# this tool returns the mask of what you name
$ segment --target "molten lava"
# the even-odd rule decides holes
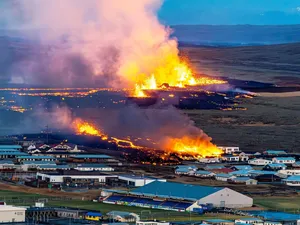
[[[94,136],[98,136],[101,137],[102,140],[107,140],[107,136],[105,135],[98,129],[93,125],[87,122],[83,121],[80,119],[76,119],[73,123],[75,127],[76,131],[77,134],[90,135]]]
[[[201,158],[210,156],[214,156],[218,157],[222,154],[222,150],[221,150],[211,143],[209,139],[204,139],[197,137],[193,138],[188,136],[184,136],[183,138],[168,138],[168,140],[163,143],[157,143],[153,142],[148,138],[143,141],[147,141],[157,148],[150,148],[146,146],[142,146],[134,142],[144,140],[141,138],[137,138],[132,141],[129,137],[125,139],[118,138],[114,137],[109,137],[96,127],[94,125],[80,119],[76,119],[74,122],[76,131],[77,134],[97,136],[101,137],[102,140],[106,140],[110,143],[115,143],[118,147],[125,148],[129,148],[148,151],[151,150],[154,154],[154,150],[163,148],[163,151],[167,154],[176,154],[180,158],[188,158],[186,159],[195,158]]]
[[[216,84],[223,84],[227,82],[222,80],[209,78],[207,77],[195,78],[191,70],[187,64],[180,62],[179,58],[175,57],[174,59],[169,62],[167,66],[157,68],[155,73],[149,78],[144,77],[143,75],[139,76],[139,80],[137,82],[135,86],[135,90],[133,94],[134,97],[148,97],[143,90],[151,90],[162,89],[166,87],[166,85],[172,87],[185,88],[188,86],[200,86]]]
[[[173,153],[176,153],[180,156],[185,157],[189,157],[191,156],[195,158],[201,158],[211,156],[216,156],[216,157],[220,156],[223,152],[223,151],[213,144],[210,141],[201,139],[196,137],[194,138],[186,136],[185,136],[181,138],[172,138],[167,141],[165,145],[165,149]]]

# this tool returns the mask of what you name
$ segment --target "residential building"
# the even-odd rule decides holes
[[[252,166],[248,165],[237,165],[230,167],[230,168],[235,171],[242,170],[253,170]]]
[[[221,157],[222,161],[231,162],[238,162],[239,160],[239,156],[237,155],[224,155]]]
[[[199,162],[202,163],[208,163],[206,164],[213,163],[219,163],[220,161],[220,159],[216,157],[210,157],[206,158],[203,158],[199,159]]]
[[[228,154],[239,153],[240,151],[239,147],[228,147],[218,146],[219,149],[223,150],[225,154]]]
[[[295,176],[290,176],[287,178],[282,181],[286,184],[286,185],[296,187],[300,187],[300,176],[298,175],[293,175]]]
[[[263,152],[265,155],[274,156],[283,155],[287,155],[287,152],[284,150],[265,150],[267,151]]]
[[[239,170],[229,173],[230,175],[238,177],[250,177],[251,175],[251,170]]]
[[[293,170],[285,169],[287,170],[282,170],[276,171],[279,173],[277,174],[289,176],[296,175],[300,175],[300,170],[298,169]]]
[[[282,178],[274,174],[261,174],[263,175],[259,175],[254,178],[259,182],[281,182]]]
[[[253,185],[257,185],[257,180],[253,179],[252,179],[249,177],[235,177],[237,178],[229,179],[228,182],[231,183],[238,184]]]
[[[181,165],[177,166],[175,170],[175,174],[180,175],[193,175],[198,168],[199,167],[197,167],[193,165]]]
[[[110,156],[102,154],[76,154],[78,155],[70,156],[69,159],[71,162],[82,163],[89,163],[106,162],[112,162],[116,161],[115,159]]]
[[[209,171],[201,170],[199,170],[195,172],[194,176],[202,178],[210,178],[215,176],[215,174]]]
[[[219,173],[221,174],[217,174],[215,175],[215,179],[221,181],[225,181],[226,182],[230,179],[237,178],[234,176],[229,174],[223,173]]]
[[[291,157],[274,157],[272,160],[273,163],[277,163],[290,164],[294,164],[296,162],[295,158]]]
[[[297,161],[291,165],[293,166],[291,167],[300,168],[300,161]]]
[[[0,170],[9,170],[14,169],[16,168],[14,162],[11,160],[0,160]]]
[[[51,165],[52,166],[57,164],[53,161],[22,161],[21,164],[21,168],[23,171],[27,171],[33,169],[38,169],[39,166],[43,166],[47,165],[47,166]]]
[[[242,152],[238,154],[240,160],[239,161],[243,162],[247,162],[252,155],[253,154],[244,153],[246,152]]]
[[[258,166],[264,166],[272,163],[272,161],[270,160],[260,158],[256,158],[254,159],[248,160],[248,164]]]
[[[285,164],[281,163],[271,163],[273,164],[269,164],[263,167],[263,170],[274,171],[283,170],[287,168],[287,166]]]

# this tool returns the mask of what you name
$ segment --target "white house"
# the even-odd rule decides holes
[[[199,170],[195,172],[194,176],[204,178],[208,178],[213,177],[216,175],[212,172],[211,172],[203,170]]]
[[[256,225],[262,225],[264,224],[263,220],[256,218],[243,218],[235,220],[235,223],[249,224]]]
[[[277,163],[290,164],[294,164],[296,162],[295,158],[291,157],[275,157],[272,159],[273,163]]]
[[[248,164],[258,166],[264,166],[272,163],[272,162],[271,160],[256,158],[254,159],[252,159],[248,161]]]
[[[244,152],[243,152],[239,153],[240,162],[241,161],[246,161],[247,162],[248,161],[250,156],[252,155],[250,154],[248,154]]]
[[[230,179],[236,178],[236,177],[230,174],[220,173],[221,174],[216,174],[215,177],[215,179],[219,181],[223,181],[226,182]]]
[[[219,149],[223,150],[225,154],[231,154],[235,153],[240,152],[240,151],[239,147],[230,147],[218,146]]]
[[[222,157],[222,161],[233,162],[238,162],[239,160],[239,156],[231,155],[223,155]]]
[[[208,163],[206,164],[212,163],[216,163],[220,162],[220,159],[216,157],[212,157],[214,158],[203,158],[199,159],[199,162],[202,163]]]
[[[288,176],[296,175],[300,175],[300,170],[280,170],[279,169],[278,174],[280,174]]]

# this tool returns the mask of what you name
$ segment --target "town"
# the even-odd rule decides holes
[[[184,222],[189,223],[218,224],[296,224],[300,219],[296,214],[286,213],[286,219],[281,212],[262,211],[262,205],[256,204],[255,199],[261,199],[267,196],[280,196],[284,195],[297,196],[297,191],[300,186],[300,155],[283,150],[266,150],[262,152],[243,152],[237,147],[217,147],[224,152],[220,157],[209,157],[192,160],[184,160],[177,165],[154,165],[143,162],[134,164],[127,162],[125,158],[111,154],[102,154],[100,149],[94,149],[64,142],[54,144],[40,143],[27,140],[14,143],[0,145],[0,168],[1,172],[0,193],[0,200],[2,204],[0,208],[1,222],[32,222],[58,224],[62,221],[89,221],[89,223],[112,223],[165,224]]]

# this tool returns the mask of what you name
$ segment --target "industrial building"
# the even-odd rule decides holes
[[[0,205],[0,223],[4,223],[21,222],[25,222],[25,214],[26,208],[10,206],[8,205]]]
[[[58,183],[56,184],[65,183],[82,183],[89,184],[102,183],[106,183],[106,179],[108,178],[117,177],[117,175],[110,175],[102,173],[91,171],[87,171],[65,170],[61,170],[63,171],[55,172],[38,172],[36,176],[38,180],[47,181],[45,182],[52,183]]]
[[[119,182],[124,184],[125,186],[134,187],[140,187],[146,185],[155,181],[166,182],[166,179],[160,179],[152,177],[146,176],[136,175],[130,174],[126,174],[128,175],[120,175],[118,176]]]
[[[211,204],[215,207],[240,208],[253,206],[253,199],[249,197],[228,188],[202,186],[178,183],[155,181],[129,192],[124,192],[116,190],[106,190],[102,192],[103,200],[104,203],[117,204],[125,204],[131,206],[148,207],[168,210],[185,211],[193,211],[198,208],[201,208],[201,205],[206,204]]]

